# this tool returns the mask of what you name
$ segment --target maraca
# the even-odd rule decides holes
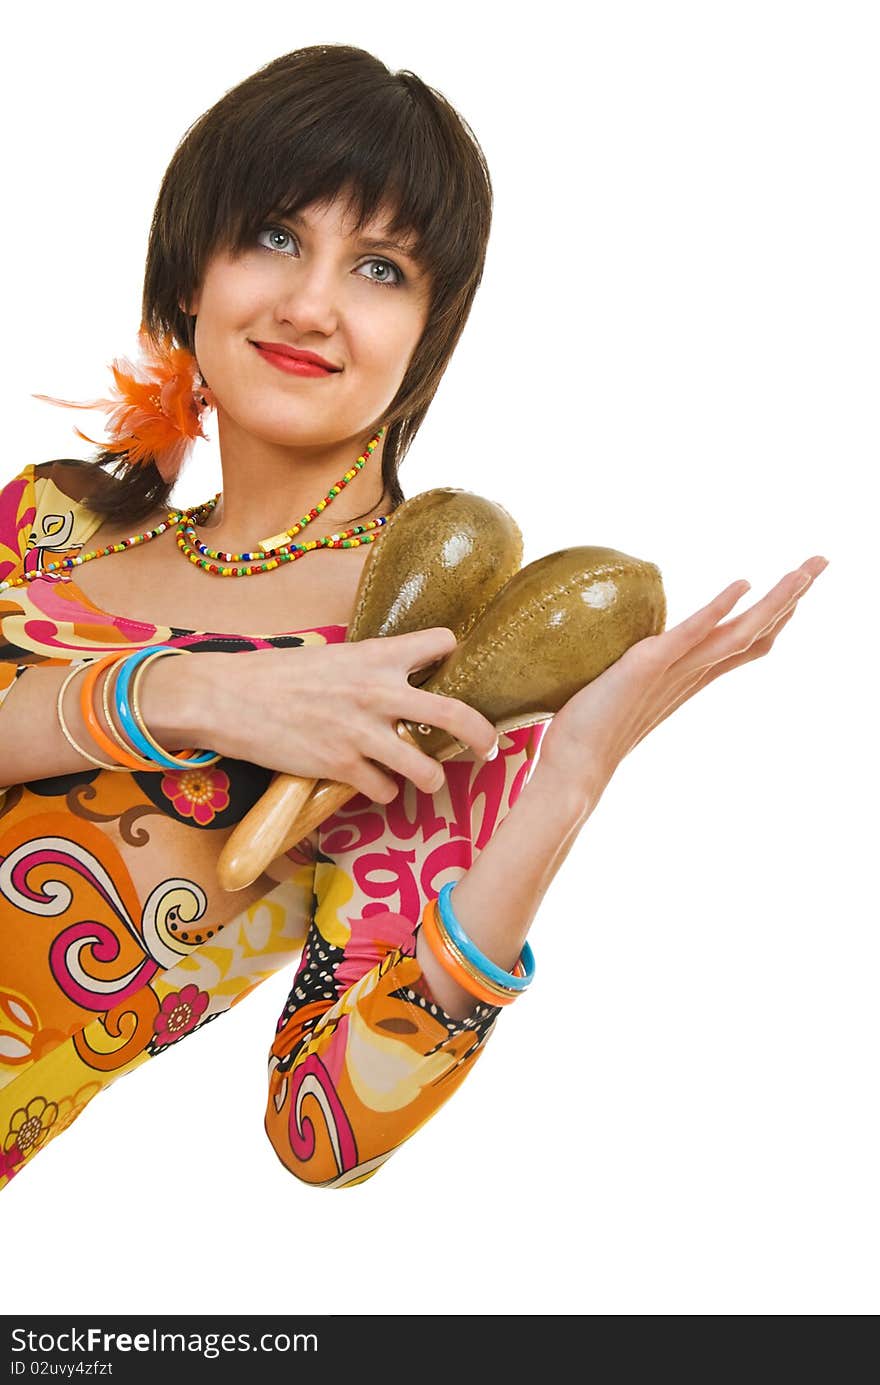
[[[666,603],[660,571],[654,564],[605,547],[572,547],[542,557],[517,571],[489,603],[468,634],[422,685],[425,690],[458,698],[482,713],[502,733],[549,719],[571,697],[619,659],[630,646],[665,629]],[[291,827],[282,849],[287,851],[357,793],[351,786],[321,780]],[[400,720],[396,731],[442,762],[463,749],[445,730]]]
[[[361,572],[352,617],[346,632],[346,641],[401,634],[438,626],[451,627],[458,640],[465,637],[492,598],[520,566],[523,548],[521,532],[510,514],[498,504],[461,488],[434,488],[407,499],[391,514],[378,540],[373,542]],[[314,779],[278,773],[264,794],[235,827],[218,857],[217,878],[225,890],[238,890],[251,883],[283,849],[292,827],[316,783]],[[437,667],[436,662],[410,674],[410,682],[417,686]]]

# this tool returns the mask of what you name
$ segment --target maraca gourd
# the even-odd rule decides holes
[[[422,686],[427,691],[457,698],[480,711],[501,732],[518,729],[552,717],[567,700],[618,660],[635,642],[664,631],[667,601],[657,565],[610,548],[587,546],[564,549],[538,559],[516,572],[486,607],[465,637]],[[292,826],[282,849],[288,850],[358,792],[350,786],[321,780]],[[400,720],[396,731],[441,762],[461,752],[462,746],[444,730]]]
[[[489,603],[521,565],[523,549],[522,535],[511,515],[500,505],[465,489],[433,488],[401,502],[371,546],[361,573],[345,641],[404,634],[439,626],[450,627],[458,640],[466,637]],[[231,833],[220,854],[217,869],[219,884],[229,891],[246,887],[285,849],[293,825],[316,784],[316,779],[280,773]],[[416,687],[429,678],[437,663],[413,671],[409,681]]]

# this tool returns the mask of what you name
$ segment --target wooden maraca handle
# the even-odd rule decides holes
[[[217,865],[217,877],[222,888],[227,891],[239,890],[254,882],[270,862],[309,835],[318,825],[359,792],[355,787],[339,782],[278,773],[260,798],[235,827],[221,850]],[[397,733],[416,749],[420,748],[402,720],[397,723]],[[464,749],[457,740],[440,759]],[[322,789],[316,800],[314,793],[317,786]]]
[[[322,780],[317,782],[322,791],[317,798],[313,793],[301,808],[296,816],[287,818],[287,832],[280,852],[288,851],[359,792],[355,787],[339,782]]]
[[[268,863],[297,844],[318,825],[359,792],[354,786],[335,781],[310,779],[281,773],[277,775],[265,792],[233,830],[218,859],[217,874],[222,888],[228,891],[244,888],[258,878]],[[403,721],[398,721],[398,734],[412,746],[418,748],[417,743],[407,730]],[[312,793],[317,786],[322,790],[317,796]],[[461,748],[456,742],[450,754]]]
[[[313,782],[315,786],[311,794],[301,807],[297,815],[287,817],[287,833],[281,847],[281,852],[288,851],[357,794],[359,790],[345,783],[321,779]],[[418,743],[407,729],[404,720],[399,720],[396,727],[398,735],[414,748],[419,749]],[[449,758],[464,749],[456,740],[435,757],[439,760]]]
[[[217,865],[218,880],[223,890],[232,891],[244,888],[258,878],[268,864],[307,834],[303,832],[292,842],[286,841],[316,783],[317,779],[278,773],[260,798],[235,827],[220,853]],[[348,789],[348,797],[355,791]]]

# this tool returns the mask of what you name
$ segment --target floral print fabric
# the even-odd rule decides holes
[[[225,1013],[281,967],[292,971],[292,986],[269,1047],[266,1132],[281,1162],[302,1182],[337,1188],[363,1182],[444,1103],[471,1070],[501,1011],[478,1003],[467,1019],[453,1019],[434,1003],[414,954],[422,910],[448,880],[460,879],[516,800],[533,767],[543,724],[501,735],[499,757],[484,764],[467,751],[444,763],[445,785],[429,796],[398,774],[398,796],[386,806],[358,794],[243,891],[224,892],[216,877],[216,861],[229,834],[273,779],[270,770],[228,758],[204,769],[119,773],[97,769],[9,786],[2,773],[3,705],[14,689],[26,698],[28,673],[38,664],[67,664],[155,644],[181,645],[195,652],[290,648],[345,639],[345,626],[329,626],[260,638],[147,624],[96,609],[68,574],[45,573],[46,565],[87,549],[102,520],[69,493],[76,488],[63,461],[28,465],[0,490],[0,581],[34,571],[39,577],[0,593],[0,792],[0,1189],[71,1123],[103,1088]]]

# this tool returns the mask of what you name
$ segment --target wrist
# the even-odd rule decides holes
[[[525,788],[534,788],[532,797],[544,796],[556,818],[575,827],[581,827],[593,812],[612,774],[597,763],[581,761],[561,764],[550,755],[545,755],[542,746],[536,766]]]
[[[462,1020],[472,1015],[478,1003],[476,997],[461,986],[450,976],[435,955],[425,939],[422,928],[420,928],[416,937],[415,956],[421,968],[423,979],[427,987],[430,999],[454,1019]]]
[[[145,672],[140,691],[140,706],[144,721],[152,736],[172,755],[186,749],[213,749],[205,714],[207,701],[200,692],[206,670],[200,666],[211,655],[169,656],[154,661]]]

